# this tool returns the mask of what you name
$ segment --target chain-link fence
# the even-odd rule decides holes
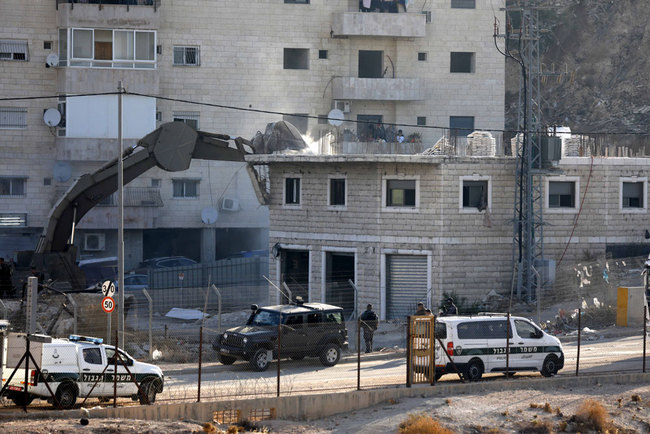
[[[423,336],[413,347],[407,318],[380,322],[374,331],[358,320],[359,312],[351,319],[346,309],[313,308],[296,303],[271,309],[263,308],[252,311],[245,295],[237,303],[238,295],[247,291],[236,285],[220,287],[212,285],[196,288],[197,297],[183,307],[156,305],[157,289],[135,290],[126,295],[125,334],[116,336],[117,314],[102,312],[101,304],[102,294],[73,294],[67,296],[42,288],[38,298],[37,333],[64,338],[71,334],[103,338],[104,346],[93,342],[76,343],[65,340],[42,344],[43,349],[27,366],[27,382],[33,384],[27,399],[19,397],[25,382],[25,362],[14,359],[24,354],[24,349],[10,349],[14,362],[4,365],[5,405],[20,405],[39,397],[30,407],[63,401],[81,404],[86,397],[94,405],[111,405],[115,394],[119,405],[135,405],[149,401],[166,402],[262,397],[394,387],[409,383],[409,366],[424,378],[411,383],[433,383],[430,373],[435,367],[424,368],[424,363],[409,364],[406,353],[422,358],[430,346]],[[481,299],[473,300],[454,294],[436,294],[442,305],[429,307],[437,314],[448,296],[453,297],[460,315],[480,318],[479,312],[501,312],[512,316],[510,342],[485,343],[485,348],[506,352],[498,355],[504,357],[528,351],[516,349],[521,335],[514,317],[526,318],[537,329],[560,339],[563,365],[556,375],[567,376],[646,371],[647,322],[643,318],[645,295],[642,287],[645,258],[640,257],[603,260],[590,259],[574,264],[560,264],[552,281],[530,302],[524,296],[520,301],[514,291],[491,292]],[[482,379],[488,381],[525,377],[540,376],[541,365],[515,365],[514,358],[508,357],[507,376],[502,365],[482,365]],[[19,299],[3,300],[10,329],[23,332],[25,321],[25,304]],[[467,378],[468,364],[460,364],[457,371],[447,370],[438,380],[455,382]],[[437,351],[449,355],[470,347],[461,340],[450,345],[445,339]],[[116,337],[125,362],[116,361],[114,347]],[[180,299],[188,288],[168,288]],[[153,382],[158,367],[164,376],[160,383]],[[19,369],[11,381],[7,381],[9,374],[16,365]],[[526,339],[534,339],[535,329],[530,329]],[[541,345],[527,343],[521,348],[536,348]],[[415,315],[415,301],[407,314]],[[230,306],[222,302],[227,297],[234,301]],[[450,362],[446,355],[440,365]]]

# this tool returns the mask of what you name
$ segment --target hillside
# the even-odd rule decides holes
[[[650,49],[650,36],[648,32],[650,13],[650,2],[635,0],[565,0],[553,2],[560,6],[540,13],[541,27],[550,31],[543,33],[541,44],[543,70],[567,71],[560,76],[548,77],[542,80],[543,116],[545,124],[568,125],[573,131],[621,133],[626,132],[648,132],[650,123],[650,69],[649,65]],[[506,120],[508,128],[515,128],[517,121],[517,112],[516,108],[520,69],[514,61],[508,60],[506,64]],[[632,140],[649,142],[648,136],[634,139],[620,137],[616,140]]]

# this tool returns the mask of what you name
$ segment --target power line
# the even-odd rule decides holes
[[[331,120],[328,117],[324,118],[319,116],[268,110],[258,109],[221,104],[203,102],[177,98],[166,97],[154,95],[126,91],[122,94],[152,98],[159,100],[189,104],[229,110],[286,116],[292,116],[318,120],[326,119]],[[0,102],[21,101],[50,99],[69,98],[93,96],[118,95],[121,92],[113,91],[115,92],[108,92],[77,94],[69,94],[49,95],[25,97],[10,97],[0,98]],[[583,131],[571,131],[571,135],[599,136],[614,135],[637,136],[650,136],[650,131],[636,132]],[[382,122],[384,126],[405,127],[410,127],[420,129],[451,130],[450,126],[428,125],[421,125],[405,123],[394,123]],[[477,131],[484,131],[502,133],[538,133],[542,134],[546,131],[526,131],[513,129],[491,128],[473,128]],[[361,124],[372,124],[377,122],[360,120],[346,120],[343,122]]]

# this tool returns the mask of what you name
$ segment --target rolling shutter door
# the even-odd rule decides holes
[[[404,319],[406,316],[414,313],[418,301],[426,301],[427,289],[427,256],[417,255],[386,255],[387,267],[387,319]]]

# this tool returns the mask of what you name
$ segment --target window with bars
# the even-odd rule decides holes
[[[200,47],[196,46],[174,46],[173,51],[173,64],[179,66],[200,66]]]
[[[187,179],[173,179],[173,198],[194,198],[198,197],[198,192],[199,180]]]
[[[301,194],[300,189],[300,178],[285,178],[285,205],[297,205],[301,204],[300,199]]]
[[[0,107],[0,129],[23,129],[27,128],[27,108],[5,107]]]
[[[0,177],[0,196],[25,196],[25,190],[26,178],[14,177]]]
[[[173,121],[183,122],[188,125],[197,130],[199,129],[199,125],[200,113],[192,111],[179,111],[173,113]]]
[[[15,61],[29,61],[28,48],[28,44],[27,40],[0,40],[0,60]]]

